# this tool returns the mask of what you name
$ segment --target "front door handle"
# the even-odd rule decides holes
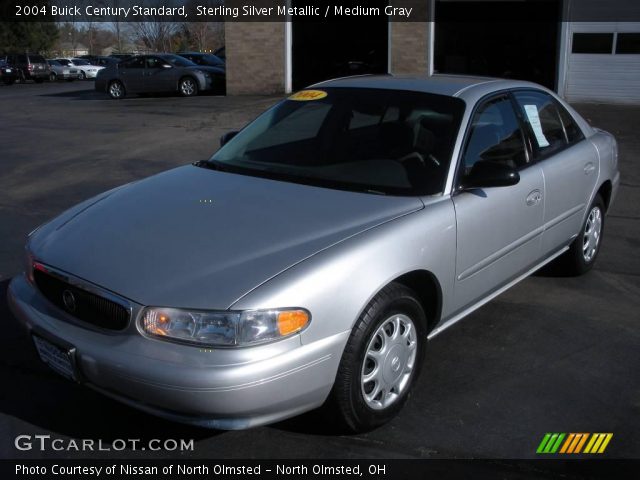
[[[596,168],[594,164],[595,163],[589,162],[584,166],[584,171],[585,175],[588,175],[594,172]]]
[[[537,205],[541,202],[542,198],[542,194],[540,190],[536,189],[529,193],[526,199],[526,204],[529,206],[533,206]]]

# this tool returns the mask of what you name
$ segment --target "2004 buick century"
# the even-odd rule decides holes
[[[133,406],[172,419],[226,429],[245,428],[286,418],[322,405],[329,397],[349,429],[368,430],[388,421],[402,407],[419,375],[427,340],[553,259],[569,273],[581,274],[592,268],[601,245],[605,216],[619,185],[616,141],[609,133],[591,128],[572,108],[544,88],[526,82],[447,76],[404,78],[361,76],[324,82],[290,96],[235,134],[223,136],[223,147],[209,160],[178,168],[109,191],[76,206],[31,233],[26,248],[26,272],[13,280],[9,289],[10,306],[31,332],[40,357],[56,371]]]

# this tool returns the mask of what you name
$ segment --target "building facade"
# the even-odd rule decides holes
[[[227,90],[229,94],[263,94],[286,93],[327,78],[370,72],[377,73],[431,75],[441,73],[467,74],[526,79],[548,86],[570,101],[595,101],[640,104],[640,2],[627,0],[577,0],[475,1],[425,0],[430,14],[427,22],[401,22],[356,20],[339,22],[290,21],[286,22],[226,22]]]

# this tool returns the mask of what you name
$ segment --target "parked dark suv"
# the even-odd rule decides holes
[[[18,72],[18,76],[21,81],[32,80],[38,83],[40,83],[48,79],[50,74],[50,69],[48,64],[44,57],[38,54],[9,54],[4,58],[6,62],[16,68]]]
[[[0,59],[0,79],[4,84],[8,85],[12,85],[16,80],[17,76],[17,72],[15,68],[7,63],[4,59]]]

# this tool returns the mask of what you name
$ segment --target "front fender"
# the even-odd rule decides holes
[[[426,270],[435,276],[442,289],[442,316],[446,315],[451,308],[455,266],[456,230],[454,207],[449,197],[438,197],[425,202],[425,208],[364,232],[325,250],[290,268],[244,296],[232,305],[230,309],[258,309],[284,307],[303,307],[309,310],[312,316],[311,324],[301,335],[303,344],[310,343],[351,329],[367,304],[384,286],[406,273],[417,270]]]

